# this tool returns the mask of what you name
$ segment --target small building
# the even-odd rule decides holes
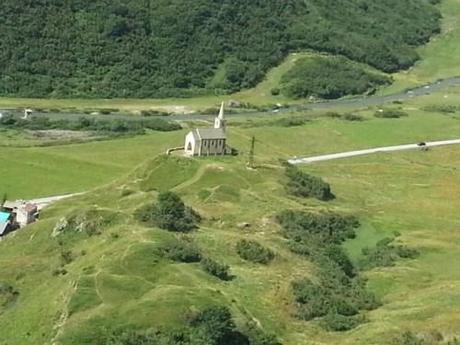
[[[22,205],[17,209],[16,216],[16,221],[20,227],[23,227],[34,222],[37,218],[38,213],[38,209],[37,205],[36,205],[28,203]]]
[[[226,126],[226,121],[224,117],[224,103],[222,103],[219,114],[215,119],[214,124],[214,128],[201,128],[193,130],[186,135],[185,142],[185,155],[190,156],[200,156],[221,155],[225,155],[229,153],[229,149],[227,145]]]
[[[17,227],[18,226],[22,228],[36,221],[38,214],[38,206],[34,204],[22,201],[18,201],[12,202],[6,201],[3,206],[3,210],[4,209],[12,215],[11,223]]]

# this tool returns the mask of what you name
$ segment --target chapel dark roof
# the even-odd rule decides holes
[[[195,134],[199,135],[199,139],[205,140],[218,139],[226,139],[226,135],[224,130],[221,128],[208,128],[204,129],[196,129],[194,132],[195,139],[196,138]]]

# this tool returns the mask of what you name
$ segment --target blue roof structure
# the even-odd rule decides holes
[[[2,212],[0,210],[0,222],[6,222],[8,221],[10,217],[10,213]]]

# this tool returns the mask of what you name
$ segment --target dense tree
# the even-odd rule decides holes
[[[359,224],[356,218],[333,213],[311,213],[290,210],[280,213],[277,217],[278,221],[283,228],[285,235],[290,242],[290,249],[295,253],[308,257],[317,267],[317,278],[313,281],[308,278],[295,280],[291,283],[299,317],[305,320],[311,320],[319,317],[323,318],[321,324],[325,329],[333,331],[345,331],[353,328],[365,321],[361,311],[375,308],[380,304],[375,296],[366,289],[365,282],[360,276],[346,252],[340,245],[347,239],[354,237],[354,230]]]
[[[389,83],[390,79],[383,75],[368,71],[361,66],[344,58],[338,57],[321,57],[317,56],[298,60],[292,69],[287,72],[282,78],[281,83],[282,92],[287,96],[293,98],[305,98],[311,96],[318,98],[329,99],[334,99],[349,95],[353,95],[367,93],[372,93],[378,87]]]
[[[413,47],[425,43],[440,28],[438,11],[429,2],[417,0],[388,0],[374,1],[352,0],[272,0],[260,1],[238,0],[134,0],[130,1],[38,0],[25,3],[14,0],[3,0],[0,9],[0,29],[2,36],[0,43],[0,94],[30,97],[144,97],[188,96],[212,92],[230,92],[252,86],[261,80],[268,69],[281,61],[289,51],[308,49],[342,55],[352,60],[366,63],[387,72],[409,67],[419,58]]]

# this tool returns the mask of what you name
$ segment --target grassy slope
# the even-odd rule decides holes
[[[0,276],[18,288],[21,294],[16,305],[0,315],[4,329],[0,336],[0,344],[48,343],[56,334],[66,344],[90,344],[97,328],[121,325],[144,327],[181,323],[183,312],[212,303],[224,303],[230,305],[238,320],[254,320],[282,337],[286,344],[305,344],[312,341],[328,344],[383,344],[387,336],[400,329],[424,330],[437,328],[449,335],[456,335],[460,305],[460,277],[455,258],[460,248],[456,215],[460,202],[458,197],[460,158],[458,147],[436,149],[428,153],[414,152],[383,155],[321,164],[304,168],[331,181],[338,198],[328,207],[358,214],[363,221],[359,237],[347,245],[356,258],[360,249],[395,231],[402,232],[401,240],[419,249],[423,255],[415,261],[401,262],[395,268],[375,270],[369,274],[371,287],[384,298],[385,306],[369,314],[370,322],[349,333],[339,334],[322,332],[315,322],[306,323],[295,320],[289,290],[289,280],[312,273],[309,263],[289,253],[270,216],[282,209],[303,206],[298,200],[286,197],[280,184],[281,170],[269,167],[251,171],[244,169],[244,159],[237,158],[200,160],[191,165],[188,177],[176,169],[176,163],[151,162],[119,182],[86,195],[60,203],[45,212],[40,222],[0,243]],[[150,174],[158,165],[159,178],[164,178],[166,169],[175,182],[172,186],[207,219],[194,237],[207,254],[231,265],[237,279],[226,284],[206,275],[195,265],[174,264],[156,261],[152,255],[154,247],[172,235],[162,231],[145,229],[131,218],[135,208],[154,197],[155,192],[145,193],[151,183],[158,186]],[[102,235],[89,238],[79,235],[64,239],[65,247],[72,249],[76,260],[66,267],[70,274],[55,278],[50,272],[58,265],[59,247],[56,240],[49,237],[54,225],[63,215],[84,209],[89,206],[96,209],[119,213],[115,224],[102,230]],[[267,267],[249,264],[239,260],[234,251],[236,240],[245,237],[257,239],[277,252],[277,259]],[[236,224],[245,220],[253,225],[249,231],[238,230]],[[306,200],[303,207],[325,207],[322,203]],[[259,149],[259,162],[273,160]],[[130,190],[132,194],[126,196],[121,190]]]
[[[87,190],[108,182],[127,173],[140,164],[147,158],[165,152],[167,148],[173,146],[182,141],[183,133],[162,133],[157,132],[146,135],[131,138],[49,147],[5,148],[0,149],[0,158],[2,162],[0,169],[0,192],[8,194],[8,198],[26,198],[82,191]]]
[[[455,76],[460,76],[460,66],[456,57],[460,56],[460,23],[458,19],[460,16],[460,0],[443,0],[440,6],[444,17],[442,33],[440,36],[436,37],[428,44],[418,49],[418,51],[421,56],[421,61],[408,71],[394,74],[395,83],[390,87],[383,89],[383,93],[391,93],[427,83],[440,79]]]

